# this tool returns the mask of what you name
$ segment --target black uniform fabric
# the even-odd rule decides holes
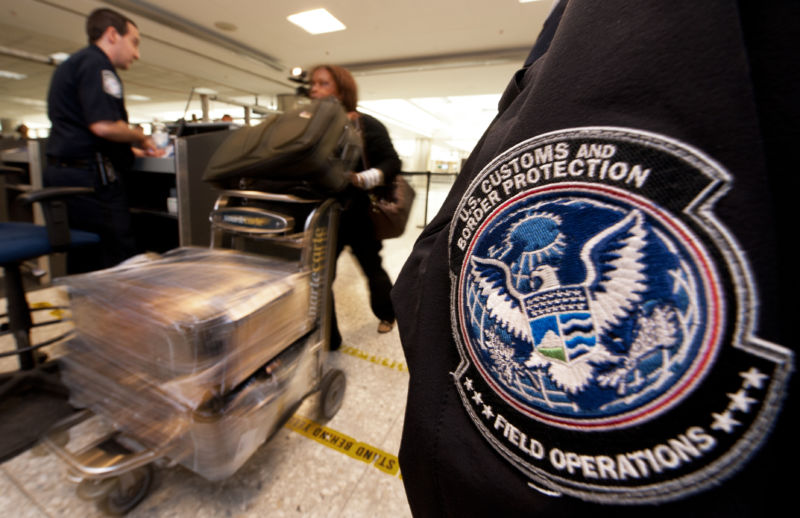
[[[128,121],[128,115],[125,107],[122,83],[114,67],[104,52],[95,45],[91,45],[74,54],[57,68],[52,78],[48,98],[48,114],[52,124],[47,149],[48,156],[93,159],[97,151],[110,159],[116,168],[127,169],[132,165],[133,155],[129,144],[112,142],[96,136],[88,129],[91,124],[100,121]]]
[[[344,209],[341,215],[338,236],[336,258],[344,248],[349,245],[367,279],[370,295],[370,307],[378,319],[392,322],[396,319],[390,296],[393,283],[382,266],[381,254],[382,242],[376,238],[369,213],[370,207],[369,193],[350,184],[342,196]],[[384,185],[391,185],[400,170],[401,162],[393,146],[387,130],[383,124],[373,117],[365,114],[359,114],[359,125],[364,143],[365,168],[378,168],[384,173]],[[337,349],[341,343],[341,338],[334,309],[331,334],[331,349]],[[377,187],[373,190],[377,192],[386,187]]]
[[[787,263],[789,191],[784,184],[793,167],[791,144],[798,138],[798,25],[798,2],[653,2],[569,0],[550,41],[536,47],[546,49],[514,77],[500,101],[499,113],[465,164],[441,210],[421,234],[391,293],[411,378],[399,460],[410,505],[415,516],[763,516],[791,507],[788,475],[797,458],[794,400],[788,382],[794,361],[789,332],[789,291],[797,278]],[[512,162],[497,162],[526,140],[553,133],[566,140],[569,128],[621,128],[683,150],[684,144],[698,150],[730,175],[706,214],[725,230],[714,238],[730,248],[713,256],[725,296],[726,326],[748,321],[754,336],[770,342],[776,355],[758,371],[772,375],[773,397],[750,401],[742,408],[758,404],[769,418],[750,428],[759,430],[748,438],[763,444],[732,460],[730,471],[699,471],[709,476],[671,487],[669,470],[652,477],[651,499],[635,502],[609,482],[600,493],[591,493],[599,478],[594,463],[599,457],[575,457],[585,464],[568,473],[561,463],[563,479],[551,475],[563,452],[608,448],[612,438],[628,437],[632,445],[665,440],[645,417],[635,426],[603,428],[588,434],[566,420],[558,423],[544,409],[535,419],[515,414],[497,394],[469,392],[472,381],[458,377],[465,358],[459,352],[467,324],[458,319],[462,294],[454,289],[469,279],[453,269],[453,256],[460,253],[455,230],[466,228],[457,213],[491,176],[486,173]],[[733,335],[726,331],[718,356],[692,394],[682,396],[658,416],[662,423],[679,422],[711,403],[696,394],[728,392],[730,399],[737,388],[722,383],[729,369],[746,369],[734,363]],[[547,451],[530,469],[510,461],[520,430],[498,435],[504,425],[477,415],[481,407],[468,396],[494,404],[487,415],[513,416]],[[692,199],[698,187],[682,181],[653,184],[655,203],[668,208],[678,198]],[[697,419],[714,454],[734,451],[732,435]],[[478,267],[501,263],[477,259],[464,265],[496,296],[512,274],[481,277]],[[713,406],[704,415],[715,424],[721,413],[738,418],[727,430],[745,429],[746,411],[726,413]],[[724,264],[747,264],[744,274],[726,276]],[[689,471],[708,462],[703,453],[687,461]],[[584,176],[576,180],[562,171],[574,189],[580,180],[599,192]],[[542,208],[530,218],[558,220]],[[564,186],[553,180],[547,187],[556,192]],[[590,129],[584,135],[599,135],[604,131]],[[693,207],[674,213],[683,218]],[[541,379],[555,371],[539,370]],[[477,424],[488,423],[485,433]],[[754,354],[747,361],[760,362]]]
[[[113,142],[94,135],[89,128],[91,124],[100,121],[129,121],[125,107],[122,83],[108,57],[98,46],[91,45],[72,55],[58,67],[52,77],[48,99],[48,112],[52,125],[47,147],[49,164],[44,173],[44,186],[83,186],[95,188],[95,195],[74,197],[68,201],[70,227],[95,233],[102,239],[99,245],[72,251],[68,257],[68,272],[73,273],[90,271],[115,265],[133,254],[135,250],[126,198],[120,177],[134,163],[130,144]],[[107,171],[100,172],[101,163]]]

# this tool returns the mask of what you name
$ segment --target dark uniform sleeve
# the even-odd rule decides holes
[[[787,262],[789,189],[782,183],[795,167],[790,147],[798,138],[797,3],[602,1],[568,0],[547,43],[511,81],[500,102],[499,113],[469,157],[441,209],[420,236],[391,294],[411,378],[399,461],[414,516],[763,516],[792,505],[788,479],[775,468],[797,457],[794,401],[789,385],[795,359],[788,331],[791,286],[797,278]],[[686,262],[667,268],[681,246],[707,255],[690,259],[707,270],[696,274],[719,299],[718,313],[705,312],[698,324],[717,331],[719,340],[698,339],[716,355],[671,388],[666,378],[633,376],[636,344],[625,337],[640,337],[672,294],[671,274],[690,272]],[[609,293],[629,303],[653,296],[610,332],[597,323],[609,316],[592,304]],[[628,249],[630,259],[646,265],[628,271],[643,283],[640,288],[595,287],[611,277]],[[583,348],[570,349],[564,334],[567,321],[580,312],[592,315],[582,329]],[[670,404],[652,403],[639,413],[637,385],[663,391]],[[632,187],[634,176],[607,175],[611,168],[629,173],[638,166],[652,175],[643,189]],[[589,295],[579,305],[554,311],[552,297]],[[698,175],[680,173],[682,160],[698,165]],[[597,214],[617,214],[616,204],[629,208],[601,224]],[[591,360],[569,363],[592,346]],[[548,269],[559,274],[549,285],[543,278]],[[621,372],[629,373],[629,385],[618,383]],[[656,162],[642,150],[658,148]],[[538,311],[557,316],[538,320]],[[680,444],[698,446],[689,454]],[[676,237],[665,236],[670,224]],[[699,297],[694,287],[683,292]]]
[[[107,59],[98,56],[84,61],[77,71],[76,77],[79,100],[85,121],[89,125],[99,121],[112,121],[123,120],[127,122],[127,115],[122,107],[123,91],[122,83],[116,73],[110,66]]]

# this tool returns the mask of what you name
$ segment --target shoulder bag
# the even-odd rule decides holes
[[[380,195],[373,192],[369,194],[370,202],[369,214],[373,225],[375,237],[380,240],[395,238],[401,236],[405,230],[415,195],[414,188],[398,173],[391,184],[379,189]],[[366,150],[360,155],[364,170],[369,169],[366,157]],[[356,118],[356,125],[359,135],[363,138],[360,122]]]
[[[376,238],[381,240],[399,237],[403,234],[408,221],[411,208],[415,195],[415,191],[411,186],[399,173],[395,178],[387,196],[381,197],[374,194],[370,195],[370,217],[372,221]]]

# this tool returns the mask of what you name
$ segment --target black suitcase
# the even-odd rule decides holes
[[[342,190],[349,184],[349,173],[360,158],[361,139],[340,103],[334,98],[327,99],[313,100],[285,113],[272,115],[258,125],[235,130],[216,150],[207,164],[203,179],[221,188],[252,189],[275,192],[328,195]]]

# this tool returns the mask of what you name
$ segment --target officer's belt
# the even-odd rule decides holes
[[[65,157],[48,156],[48,165],[60,167],[83,168],[95,167],[97,163],[95,159]]]
[[[116,174],[113,165],[109,158],[98,153],[97,158],[78,158],[66,157],[48,156],[48,165],[56,167],[61,167],[83,169],[98,173],[102,185],[107,185],[116,181]]]

